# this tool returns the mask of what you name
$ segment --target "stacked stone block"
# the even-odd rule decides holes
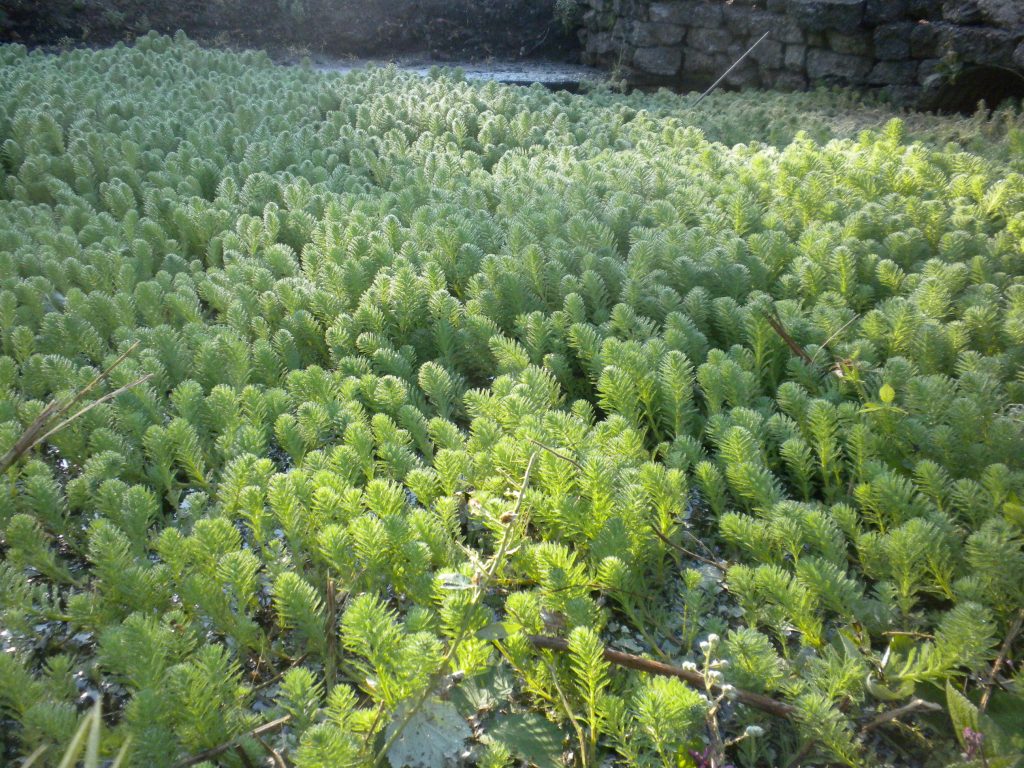
[[[636,85],[668,85],[680,88],[700,88],[712,82],[766,32],[768,36],[726,79],[727,86],[801,89],[820,83],[884,89],[901,102],[913,104],[959,67],[982,66],[1005,68],[1007,77],[1024,77],[1024,0],[586,0],[582,34],[585,63],[612,68]]]

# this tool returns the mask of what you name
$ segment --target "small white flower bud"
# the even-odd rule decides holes
[[[754,738],[762,736],[765,732],[763,728],[759,726],[755,725],[749,725],[745,730],[745,735],[749,737]]]
[[[707,636],[707,642],[710,644],[714,644],[718,642],[720,638],[718,634],[712,633]]]

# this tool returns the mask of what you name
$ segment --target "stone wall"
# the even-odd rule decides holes
[[[99,45],[128,41],[151,30],[171,34],[180,29],[203,44],[266,48],[273,53],[304,52],[334,56],[391,57],[409,54],[428,55],[438,60],[537,57],[567,59],[577,56],[578,43],[555,18],[555,0],[0,0],[0,42],[17,42],[32,46],[80,44]]]
[[[820,82],[884,90],[898,102],[929,106],[958,81],[982,83],[990,101],[1002,90],[1008,95],[1024,93],[1024,0],[749,0],[584,0],[583,31],[584,63],[611,67],[636,85],[665,85],[680,88],[706,88],[767,31],[769,36],[725,79],[726,86],[802,89]]]

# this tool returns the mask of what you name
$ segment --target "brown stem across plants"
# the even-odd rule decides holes
[[[678,678],[703,691],[706,687],[704,676],[698,671],[685,669],[639,656],[606,648],[603,652],[604,659],[610,663],[623,667],[658,675]],[[791,718],[796,709],[791,705],[768,696],[735,688],[736,700],[751,707],[781,718]],[[569,649],[568,641],[562,638],[540,635],[531,635],[527,637],[534,647],[566,653]]]

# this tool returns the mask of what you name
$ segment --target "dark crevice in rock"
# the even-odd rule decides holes
[[[1002,67],[990,66],[976,66],[965,69],[954,78],[932,89],[923,97],[919,106],[926,109],[946,113],[973,114],[982,101],[988,109],[995,108],[1008,99],[1017,100],[1024,98],[1024,75]]]

